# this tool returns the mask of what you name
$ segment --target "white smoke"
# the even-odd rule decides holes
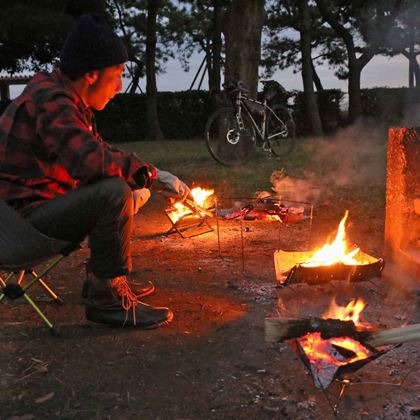
[[[387,133],[384,127],[360,122],[338,131],[334,137],[319,139],[313,139],[308,142],[308,153],[311,157],[308,167],[300,178],[291,177],[282,169],[273,172],[270,178],[273,191],[284,199],[311,202],[316,202],[321,195],[325,198],[334,187],[344,187],[378,185],[385,183],[386,165],[386,155]]]

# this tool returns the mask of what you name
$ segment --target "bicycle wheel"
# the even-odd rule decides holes
[[[274,155],[278,157],[284,157],[288,155],[293,151],[295,144],[295,124],[290,111],[284,105],[273,105],[272,109],[275,115],[270,112],[267,121],[267,140]]]
[[[205,133],[207,147],[212,157],[218,162],[226,166],[237,166],[242,164],[250,159],[255,149],[255,131],[249,118],[242,113],[243,127],[239,128],[234,108],[225,107],[215,111],[209,118],[206,124]]]

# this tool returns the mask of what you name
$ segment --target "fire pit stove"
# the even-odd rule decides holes
[[[348,374],[352,373],[396,347],[402,344],[420,339],[420,324],[416,324],[388,329],[380,329],[370,324],[366,324],[359,321],[360,315],[365,306],[365,302],[361,299],[355,299],[344,307],[337,305],[334,300],[328,310],[321,318],[313,317],[296,319],[278,318],[265,318],[265,338],[267,342],[275,343],[283,342],[289,345],[296,353],[312,377],[315,386],[322,391],[335,412],[346,387],[350,382],[348,378],[342,378]],[[335,380],[342,381],[342,386],[337,404],[333,406],[325,391]]]
[[[205,208],[191,200],[185,200],[183,207],[187,209],[182,212],[175,208],[171,208],[165,209],[165,213],[170,221],[172,226],[166,234],[178,233],[184,239],[196,236],[213,231],[213,229],[208,222],[209,218],[213,217],[214,208]]]
[[[318,285],[335,280],[345,280],[351,282],[371,281],[371,278],[380,277],[385,263],[383,259],[373,257],[363,252],[358,248],[351,250],[347,250],[345,234],[345,222],[349,213],[347,211],[339,226],[335,240],[331,244],[327,244],[317,251],[297,252],[288,252],[281,250],[274,252],[274,259],[277,281],[283,286],[298,283],[306,283],[309,285]]]

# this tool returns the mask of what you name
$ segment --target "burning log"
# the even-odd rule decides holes
[[[213,216],[213,209],[205,207],[206,199],[214,193],[214,190],[208,190],[197,187],[191,190],[191,194],[194,200],[187,199],[183,202],[177,202],[171,207],[166,209],[165,212],[173,227],[166,233],[170,234],[177,231],[181,237],[184,238],[195,236],[212,231],[212,227],[208,224],[207,219]]]
[[[420,324],[416,324],[377,331],[366,329],[361,329],[352,321],[345,321],[337,319],[307,318],[309,319],[288,319],[266,318],[265,323],[265,340],[268,342],[279,342],[291,339],[302,337],[309,333],[319,332],[322,338],[326,339],[334,337],[350,337],[374,348],[386,345],[395,344],[401,344],[410,342],[420,340]]]
[[[265,339],[269,342],[286,341],[296,353],[309,371],[317,388],[326,389],[335,379],[348,372],[353,372],[373,360],[384,354],[392,348],[391,344],[400,344],[420,339],[420,324],[378,331],[378,329],[361,323],[358,319],[366,303],[361,299],[355,299],[345,307],[338,306],[334,300],[323,318],[293,319],[284,319],[266,318],[265,323]],[[376,347],[381,347],[380,351]]]
[[[369,280],[374,277],[380,277],[385,264],[384,260],[375,258],[363,252],[357,247],[350,250],[347,244],[345,230],[345,225],[348,215],[347,210],[339,225],[335,240],[331,243],[326,243],[323,247],[316,251],[300,252],[287,252],[279,250],[274,253],[274,262],[277,280],[284,286],[297,283],[306,283],[309,285],[316,285],[323,284],[332,280],[346,280],[352,282],[357,282]]]

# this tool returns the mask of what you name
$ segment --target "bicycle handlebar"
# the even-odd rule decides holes
[[[240,81],[235,81],[229,80],[231,81],[228,81],[223,84],[223,88],[226,90],[228,90],[233,93],[234,92],[249,93],[249,89],[246,88],[243,82],[244,81],[238,80]]]

